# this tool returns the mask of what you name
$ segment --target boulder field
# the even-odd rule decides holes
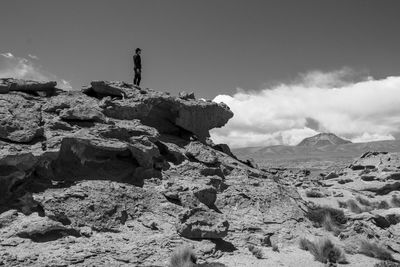
[[[138,89],[124,82],[95,81],[80,91],[65,92],[57,89],[55,82],[40,82],[11,79],[0,79],[0,266],[167,266],[169,257],[176,248],[185,245],[193,247],[201,262],[215,261],[222,256],[249,253],[246,249],[248,244],[276,248],[295,241],[298,236],[312,231],[311,224],[305,216],[305,205],[293,185],[286,185],[269,172],[255,168],[236,159],[225,144],[213,144],[209,137],[209,130],[226,124],[233,114],[226,105],[202,100],[196,100],[193,94],[182,93],[177,97],[150,89]]]

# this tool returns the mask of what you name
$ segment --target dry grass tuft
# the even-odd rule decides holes
[[[227,267],[227,266],[221,263],[208,263],[196,264],[197,259],[192,249],[188,247],[182,247],[175,250],[170,260],[170,264],[169,267],[197,267],[195,266],[202,267]]]
[[[192,249],[188,247],[182,247],[175,250],[170,260],[170,267],[190,267],[194,264],[196,263],[197,259]]]
[[[393,260],[393,257],[389,250],[384,247],[379,245],[376,243],[365,240],[362,240],[360,244],[359,252],[365,255],[375,258],[383,260]]]
[[[322,238],[315,242],[313,242],[305,238],[300,238],[299,245],[301,249],[308,251],[312,254],[317,261],[324,263],[347,263],[346,257],[344,252],[329,239],[327,238]]]
[[[391,204],[395,207],[400,207],[400,197],[399,199],[397,195],[392,195]]]
[[[356,199],[361,205],[368,206],[372,206],[372,203],[368,200],[360,196],[357,196]]]
[[[272,250],[275,252],[280,252],[278,245],[274,244],[273,246],[272,244]]]
[[[383,200],[384,201],[379,201],[381,202],[377,203],[376,208],[379,209],[389,209],[390,207],[390,206],[387,202]]]
[[[343,228],[341,224],[339,224],[334,220],[332,218],[330,214],[326,214],[323,222],[322,223],[322,227],[327,231],[331,232],[336,236],[338,236],[343,230]]]
[[[358,214],[363,212],[363,209],[360,208],[355,200],[351,199],[346,202],[347,204],[348,209],[349,209],[353,212]]]
[[[253,245],[248,245],[248,249],[257,259],[261,259],[263,258],[263,254],[261,249]]]
[[[309,189],[305,191],[306,196],[310,198],[321,198],[325,196],[322,192],[315,189]]]
[[[309,208],[307,213],[306,216],[312,221],[320,226],[322,226],[328,215],[332,221],[336,224],[341,225],[339,224],[344,224],[347,222],[347,218],[345,216],[343,211],[339,209],[337,209],[327,206],[321,206],[323,207]]]

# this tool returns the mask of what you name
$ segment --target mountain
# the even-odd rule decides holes
[[[332,133],[321,133],[314,136],[303,139],[297,146],[319,146],[334,145],[338,145],[350,143],[352,142],[339,137]]]
[[[249,147],[232,149],[232,152],[240,159],[245,159],[252,158],[261,166],[276,166],[276,165],[289,167],[315,167],[317,163],[321,166],[322,165],[326,166],[326,162],[330,162],[333,164],[345,165],[350,163],[356,158],[369,151],[400,152],[400,140],[386,140],[384,141],[379,141],[360,143],[353,143],[349,142],[342,144],[316,145],[314,146],[301,145],[293,146],[281,145],[262,147]]]

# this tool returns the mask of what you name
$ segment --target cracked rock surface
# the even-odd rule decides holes
[[[167,266],[172,251],[184,244],[194,247],[200,263],[226,256],[246,255],[249,241],[265,246],[291,244],[303,233],[312,231],[300,196],[292,185],[286,185],[269,172],[254,168],[236,159],[226,145],[214,145],[208,138],[210,129],[224,126],[233,115],[227,106],[190,97],[177,97],[150,89],[137,89],[123,82],[96,81],[81,91],[64,92],[56,90],[53,83],[14,82],[3,78],[0,84],[0,216],[0,266]],[[385,218],[391,218],[389,214],[381,214]]]

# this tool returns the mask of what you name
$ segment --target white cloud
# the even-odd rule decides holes
[[[32,80],[43,81],[57,81],[58,84],[57,87],[66,90],[71,90],[72,88],[69,82],[58,78],[57,76],[43,69],[40,65],[25,58],[15,56],[9,52],[7,53],[0,53],[0,78],[12,78]],[[36,57],[38,59],[36,56],[29,55],[30,58]]]
[[[30,54],[28,54],[28,58],[29,57],[32,59],[37,60],[40,58],[38,56]]]
[[[6,58],[14,58],[13,54],[12,54],[8,52],[9,53],[1,53],[0,55]]]
[[[390,139],[399,134],[400,118],[400,77],[388,77],[384,79],[376,80],[369,76],[361,77],[348,67],[338,71],[327,73],[316,71],[301,75],[299,80],[290,84],[283,84],[257,92],[248,92],[240,90],[232,96],[224,95],[217,96],[213,101],[226,103],[235,114],[224,128],[212,130],[212,139],[217,143],[227,143],[233,147],[252,146],[263,146],[279,144],[295,145],[305,137],[311,136],[319,132],[331,132],[357,142]],[[357,78],[356,82],[350,80]]]
[[[70,82],[67,81],[62,79],[61,82],[61,86],[62,84],[61,88],[65,90],[72,90],[72,86],[71,86]]]

